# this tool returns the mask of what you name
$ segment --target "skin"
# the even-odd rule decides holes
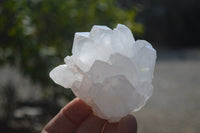
[[[42,132],[43,133],[136,133],[137,131],[137,123],[135,118],[131,115],[129,115],[121,119],[121,121],[117,123],[109,123],[105,120],[93,115],[91,108],[84,102],[80,99],[76,98],[64,107],[61,110],[44,128]]]

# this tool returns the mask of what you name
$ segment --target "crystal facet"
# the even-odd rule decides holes
[[[75,95],[80,98],[92,107],[93,113],[101,118],[109,120],[111,122],[117,122],[123,117],[142,108],[152,94],[153,90],[152,81],[156,58],[156,50],[147,41],[141,40],[135,40],[130,29],[124,25],[118,24],[116,28],[112,30],[106,26],[93,26],[90,32],[76,32],[72,50],[73,56],[68,56],[64,59],[65,63],[64,65],[60,65],[52,70],[50,73],[50,77],[54,80],[54,82],[66,88],[71,88]]]

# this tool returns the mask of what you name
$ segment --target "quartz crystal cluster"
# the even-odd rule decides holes
[[[111,122],[117,122],[123,117],[133,112],[137,111],[142,107],[152,94],[153,90],[152,81],[156,57],[156,51],[151,45],[151,44],[144,40],[135,40],[130,29],[124,25],[118,24],[116,28],[112,30],[106,26],[99,26],[97,25],[93,26],[90,32],[77,32],[74,39],[72,52],[72,56],[64,57],[65,64],[57,66],[50,72],[50,76],[54,81],[56,83],[66,88],[71,88],[75,95],[91,106],[94,113],[96,115]]]

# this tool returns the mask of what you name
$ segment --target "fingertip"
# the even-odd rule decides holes
[[[125,117],[120,121],[119,126],[119,133],[136,133],[137,131],[137,121],[135,117],[131,115],[129,115]]]

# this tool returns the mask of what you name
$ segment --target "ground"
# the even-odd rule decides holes
[[[139,127],[138,129],[138,133],[174,133],[178,132],[185,133],[198,133],[200,129],[200,86],[200,60],[197,58],[189,55],[193,55],[193,54],[192,53],[185,57],[178,58],[178,56],[174,56],[174,58],[162,59],[158,61],[156,65],[154,78],[153,82],[154,86],[154,92],[152,96],[146,104],[147,105],[138,112],[134,113],[137,119]]]

